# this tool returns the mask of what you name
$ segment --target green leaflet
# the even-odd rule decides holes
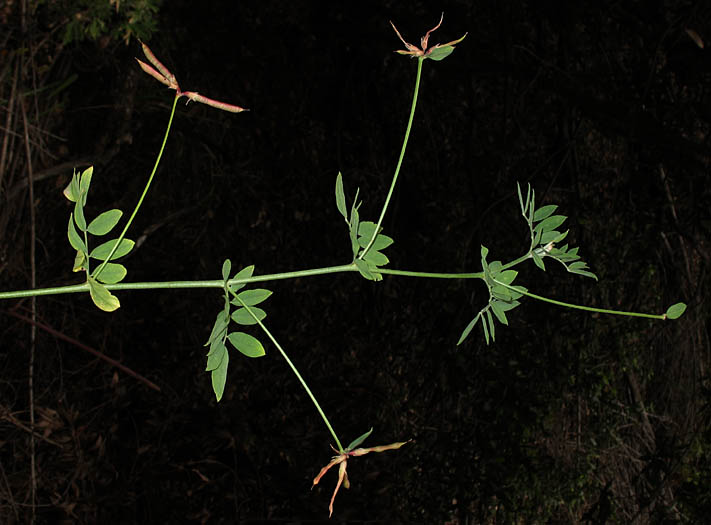
[[[226,382],[227,372],[229,361],[229,353],[225,351],[222,359],[217,368],[211,371],[211,379],[213,390],[215,394],[217,402],[221,400],[223,395]]]
[[[80,175],[75,171],[74,171],[72,179],[68,185],[63,191],[65,197],[72,202],[76,202],[79,198],[80,194],[79,183],[80,179]]]
[[[103,270],[96,279],[98,281],[107,284],[114,284],[119,282],[124,279],[127,273],[126,269],[123,265],[114,263],[107,263]]]
[[[243,303],[249,306],[254,306],[261,303],[272,295],[272,291],[265,289],[254,289],[250,290],[246,290],[238,294],[236,298],[231,301],[231,304],[238,306]]]
[[[210,346],[210,351],[207,355],[208,358],[207,363],[205,370],[208,371],[212,371],[218,368],[222,362],[227,352],[226,346],[225,346],[223,341],[217,340],[212,344]]]
[[[91,297],[95,305],[102,310],[109,312],[116,310],[120,307],[120,302],[115,296],[110,293],[108,289],[91,277],[88,277],[88,283]]]
[[[108,256],[117,240],[116,238],[103,243],[92,250],[89,257],[104,261]],[[110,260],[116,260],[128,254],[132,250],[135,245],[135,242],[129,239],[124,238],[112,256]]]
[[[225,309],[221,309],[218,313],[209,338],[204,346],[210,345],[214,341],[219,338],[224,339],[226,330],[228,326],[229,322],[229,313]]]
[[[370,430],[360,436],[352,441],[346,448],[345,451],[347,452],[351,451],[357,447],[364,442],[365,439],[370,436],[370,435],[373,431],[373,429],[371,426]]]
[[[74,214],[75,223],[83,233],[87,231],[87,225],[86,220],[84,216],[82,198],[80,197],[78,201],[75,203]]]
[[[232,320],[239,324],[246,325],[254,325],[266,318],[266,312],[260,308],[254,307],[248,308],[240,308],[234,311],[231,316]]]
[[[335,193],[336,199],[337,208],[339,212],[343,216],[344,220],[348,223],[348,218],[346,206],[346,202],[344,190],[343,186],[343,182],[341,173],[339,172],[336,179]]]
[[[70,217],[68,227],[68,238],[71,246],[76,250],[84,253],[88,252],[86,246],[82,238],[81,238],[76,230],[74,223],[74,214],[70,212]]]
[[[445,46],[433,49],[431,53],[424,58],[429,58],[436,61],[440,61],[450,55],[454,50],[454,46]]]
[[[244,355],[251,358],[261,357],[265,355],[265,351],[261,343],[254,337],[248,334],[241,332],[234,332],[228,335],[228,339],[233,346]]]
[[[94,235],[100,236],[109,233],[116,225],[119,221],[122,215],[122,211],[117,209],[113,209],[102,213],[91,222],[88,227],[88,232]]]
[[[668,308],[665,314],[667,319],[678,319],[685,311],[688,306],[684,303],[676,303]]]
[[[236,274],[231,280],[232,281],[251,278],[254,270],[254,266],[252,265],[247,267],[246,267]],[[235,292],[239,290],[245,286],[245,284],[230,284],[228,287],[231,292]]]
[[[222,269],[221,271],[223,280],[226,281],[229,279],[229,275],[231,271],[231,263],[230,259],[226,259],[223,264]]]

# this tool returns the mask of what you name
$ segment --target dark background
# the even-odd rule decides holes
[[[678,300],[689,304],[687,315],[675,322],[592,315],[525,299],[488,347],[478,326],[463,346],[455,347],[461,331],[488,299],[482,282],[394,278],[372,283],[353,273],[271,282],[267,324],[306,378],[344,444],[374,426],[366,446],[413,439],[401,449],[349,461],[350,490],[340,489],[332,521],[397,523],[695,523],[711,511],[709,399],[709,304],[711,60],[711,9],[706,2],[284,2],[200,2],[175,0],[160,6],[152,33],[143,35],[157,56],[176,74],[182,88],[247,107],[250,113],[228,114],[200,104],[179,105],[161,167],[129,235],[142,243],[125,261],[129,281],[217,279],[224,259],[262,274],[349,263],[348,232],[333,202],[335,176],[342,171],[349,203],[359,186],[362,218],[377,220],[397,159],[411,101],[417,62],[392,52],[402,47],[388,20],[413,44],[446,13],[431,45],[469,35],[445,61],[424,63],[418,108],[403,171],[383,227],[396,243],[387,250],[391,268],[443,272],[478,272],[480,244],[490,248],[489,260],[509,260],[526,252],[528,239],[515,194],[516,182],[535,188],[539,204],[555,203],[569,217],[570,239],[601,280],[597,283],[548,262],[546,274],[526,262],[517,280],[536,294],[602,308],[661,313]],[[85,295],[38,297],[38,320],[66,337],[38,330],[34,371],[38,522],[250,522],[324,519],[337,475],[332,471],[311,491],[311,480],[332,456],[330,435],[302,388],[272,345],[261,360],[232,355],[224,399],[216,405],[205,365],[205,342],[222,299],[216,289],[118,293],[123,307],[110,315],[97,310]],[[150,172],[169,116],[172,93],[139,70],[140,44],[108,32],[66,40],[63,30],[91,13],[83,2],[34,3],[23,32],[20,3],[9,3],[0,14],[5,25],[1,63],[3,140],[8,144],[0,190],[0,290],[29,289],[31,224],[23,118],[12,88],[15,78],[25,99],[34,184],[37,287],[79,283],[65,229],[71,206],[60,194],[74,169],[95,165],[88,215],[112,208],[131,211]],[[28,522],[31,516],[28,369],[30,346],[29,298],[0,303],[0,522]],[[79,343],[98,350],[159,385],[160,392],[80,348]],[[123,19],[109,13],[107,27]]]

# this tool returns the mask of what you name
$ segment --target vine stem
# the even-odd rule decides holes
[[[168,123],[159,152],[150,175],[142,193],[131,215],[119,237],[116,241],[111,251],[104,261],[93,273],[93,278],[96,279],[101,273],[106,265],[110,260],[124,238],[147,194],[153,179],[156,173],[165,148],[172,124],[176,108],[177,102],[181,95],[176,92],[173,103]]]
[[[104,285],[107,290],[143,290],[178,289],[222,288],[226,282],[222,280],[195,280],[193,281],[183,281],[143,282],[108,284]],[[353,263],[341,265],[290,272],[260,275],[242,279],[234,279],[227,281],[227,285],[246,284],[337,273],[352,272],[357,272],[359,268]],[[86,282],[80,284],[36,289],[0,292],[0,300],[5,299],[38,296],[88,292],[90,288]],[[458,279],[469,279],[476,278],[483,279],[483,272],[469,273],[440,273],[387,269],[379,268],[378,271],[383,274],[427,278]]]
[[[418,57],[416,80],[409,118],[400,154],[392,182],[375,229],[371,239],[365,248],[360,254],[359,259],[363,259],[375,241],[383,221],[398,178],[408,142],[414,117],[418,97],[422,66],[425,57]]]
[[[234,296],[253,318],[260,327],[276,347],[307,393],[327,427],[335,441],[341,454],[345,452],[340,441],[331,424],[314,395],[304,379],[296,367],[276,339],[266,327],[253,312],[251,309],[237,294],[233,293]],[[223,285],[227,288],[227,284],[223,281]]]

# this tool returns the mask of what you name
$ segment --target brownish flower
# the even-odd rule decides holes
[[[329,505],[329,518],[332,516],[334,500],[342,484],[347,490],[350,486],[347,473],[347,462],[349,457],[361,456],[373,452],[380,452],[398,449],[410,441],[404,442],[398,442],[385,445],[366,448],[356,448],[351,450],[352,446],[357,446],[352,444],[342,452],[332,458],[332,460],[325,466],[321,470],[314,480],[312,487],[318,484],[325,473],[333,466],[339,465],[339,477]],[[359,438],[360,442],[356,439],[354,443],[358,442],[358,444],[370,434],[371,430]],[[336,449],[332,449],[337,452]]]
[[[428,41],[431,33],[440,27],[443,19],[443,13],[438,24],[427,32],[421,39],[421,46],[420,48],[405,41],[393,23],[390,22],[396,33],[407,49],[405,50],[396,50],[397,53],[414,57],[430,58],[438,61],[443,59],[454,51],[454,46],[463,40],[467,36],[468,32],[460,38],[444,44],[438,44],[428,48]]]

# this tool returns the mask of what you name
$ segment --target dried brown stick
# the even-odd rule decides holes
[[[40,322],[34,322],[37,327],[58,338],[68,342],[81,349],[90,353],[112,365],[118,368],[127,374],[133,377],[147,386],[159,392],[161,391],[160,387],[143,376],[117,361],[109,357],[97,350],[47,325]],[[20,314],[12,310],[3,310],[5,313],[25,322],[32,323],[31,319]]]

